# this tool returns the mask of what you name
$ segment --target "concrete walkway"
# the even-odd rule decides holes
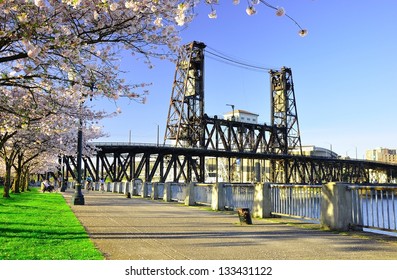
[[[93,192],[85,193],[85,206],[71,205],[72,210],[86,229],[92,240],[108,260],[304,260],[368,260],[372,259],[383,260],[390,259],[397,260],[397,237],[381,237],[377,235],[365,233],[350,233],[346,234],[329,232],[307,228],[309,224],[305,224],[300,221],[295,221],[276,219],[253,219],[253,225],[240,225],[237,214],[229,212],[217,212],[209,211],[199,207],[189,207],[174,203],[168,203],[137,198],[128,199],[121,194]],[[66,200],[70,204],[73,191],[69,190],[63,194]],[[284,223],[279,221],[287,221],[293,223]]]

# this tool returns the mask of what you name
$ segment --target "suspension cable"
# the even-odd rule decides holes
[[[208,57],[217,61],[223,63],[237,67],[239,67],[253,71],[266,72],[267,72],[274,69],[275,68],[271,68],[262,66],[255,65],[251,63],[242,61],[231,57],[221,53],[218,51],[208,46],[206,46],[205,53],[209,55]]]

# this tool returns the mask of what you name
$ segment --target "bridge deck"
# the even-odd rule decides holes
[[[84,226],[95,244],[103,253],[107,259],[118,260],[262,260],[285,260],[289,259],[298,260],[302,259],[319,260],[332,259],[336,260],[389,259],[397,260],[397,238],[389,237],[381,237],[388,242],[380,241],[378,236],[366,233],[357,233],[346,235],[339,234],[313,229],[303,228],[297,225],[293,226],[267,219],[263,220],[253,219],[253,225],[240,225],[237,215],[229,212],[214,212],[194,207],[188,207],[160,201],[153,201],[137,198],[127,199],[122,194],[91,192],[85,194],[85,206],[71,205],[72,210]],[[64,194],[67,203],[71,201],[72,190],[67,190]]]

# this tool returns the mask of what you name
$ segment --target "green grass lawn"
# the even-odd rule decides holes
[[[99,250],[97,250],[82,226],[69,207],[60,193],[41,193],[38,188],[31,188],[31,191],[26,192],[19,194],[11,194],[11,198],[6,199],[0,196],[0,260],[102,260],[104,258]],[[4,189],[0,187],[0,194],[2,195]]]

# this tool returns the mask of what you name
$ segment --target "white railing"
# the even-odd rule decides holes
[[[385,230],[397,230],[397,186],[348,186],[349,190],[351,191],[352,203],[352,216],[354,225],[359,227],[370,228]]]
[[[105,191],[116,193],[130,193],[136,196],[147,197],[154,199],[162,199],[166,201],[174,201],[188,205],[210,205],[213,210],[237,210],[237,208],[248,208],[259,217],[286,216],[314,220],[338,230],[346,230],[352,227],[357,229],[366,228],[390,231],[397,231],[397,186],[362,186],[339,183],[330,183],[323,185],[305,185],[265,184],[242,184],[220,183],[216,184],[178,183],[144,183],[141,179],[136,179],[131,182],[123,182],[105,183]],[[95,191],[100,191],[100,184],[95,181],[94,186]],[[70,182],[67,186],[71,188],[74,184]]]
[[[282,216],[282,215],[307,219],[320,220],[321,213],[322,185],[285,185],[271,184],[271,192],[272,214]]]
[[[194,187],[194,198],[195,204],[210,205],[212,204],[212,192],[214,184],[195,184]]]
[[[172,183],[171,186],[170,190],[171,192],[171,201],[174,201],[184,203],[187,195],[187,188],[186,184],[180,183]]]
[[[225,184],[223,188],[224,194],[224,207],[229,210],[234,210],[238,208],[248,208],[252,211],[253,210],[254,196],[254,184]]]

